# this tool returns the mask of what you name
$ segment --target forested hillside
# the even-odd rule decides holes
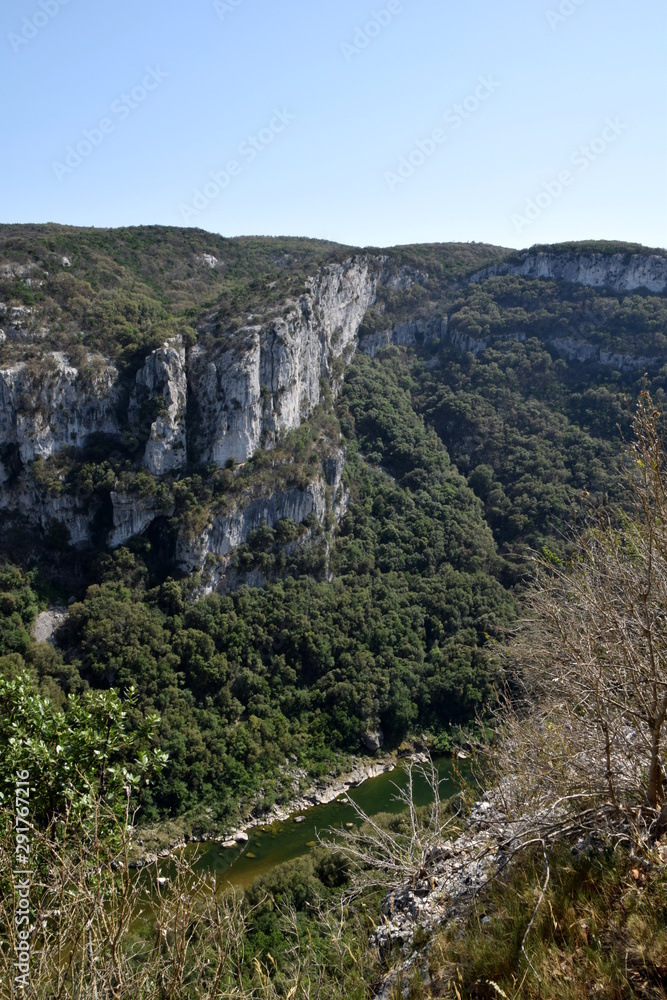
[[[143,820],[189,814],[195,823],[231,824],[241,803],[287,801],[286,759],[319,774],[363,748],[363,734],[381,731],[389,749],[417,733],[445,749],[456,727],[474,726],[492,703],[500,675],[493,648],[515,618],[534,552],[565,556],[570,528],[588,506],[617,491],[617,461],[633,401],[644,384],[663,402],[667,359],[667,297],[640,287],[628,292],[506,273],[478,278],[482,268],[519,259],[515,253],[478,244],[356,250],[308,240],[224,239],[193,230],[144,229],[104,231],[29,226],[0,229],[4,329],[0,352],[4,409],[0,666],[10,679],[27,669],[34,685],[60,705],[68,694],[94,689],[138,690],[131,725],[156,712],[160,717],[157,741],[170,760],[154,784],[142,793]],[[260,373],[256,405],[265,423],[263,445],[242,460],[206,461],[197,435],[204,420],[197,365],[242,364],[251,337],[298,340],[302,327],[280,311],[286,303],[314,333],[337,308],[343,317],[326,330],[332,352],[313,368],[315,388],[281,431],[280,399],[290,388]],[[98,430],[49,443],[48,454],[23,433],[42,418],[53,428],[59,377],[94,380],[106,364],[113,391]],[[172,400],[174,380],[161,384],[146,365],[166,340],[184,351],[183,403]],[[143,452],[162,426],[175,438],[182,418],[183,457],[161,471],[147,467]],[[597,245],[538,248],[552,255],[588,255],[636,262],[662,255],[639,247]],[[35,615],[50,605],[68,609],[50,645],[32,637]],[[39,417],[15,387],[28,370],[38,387],[56,379]],[[363,294],[372,302],[355,329],[350,318]],[[199,562],[184,557],[203,536],[210,538]],[[224,405],[234,414],[246,404],[225,388]],[[89,410],[96,420],[107,403],[97,388]],[[221,547],[213,542],[231,524],[237,533]],[[284,511],[304,510],[305,496],[311,511],[298,522]],[[348,299],[336,300],[344,281],[351,282]],[[329,286],[316,285],[324,267]]]

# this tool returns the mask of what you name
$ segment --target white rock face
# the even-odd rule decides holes
[[[18,446],[22,462],[26,464],[38,456],[46,459],[64,447],[82,448],[93,433],[117,434],[119,430],[116,408],[119,397],[116,368],[99,356],[90,356],[88,366],[82,371],[70,365],[64,353],[54,352],[46,356],[36,371],[24,363],[0,369],[0,442]]]
[[[447,317],[435,317],[431,319],[419,319],[407,322],[380,332],[365,335],[360,338],[359,350],[363,353],[375,358],[379,351],[389,346],[413,346],[419,342],[428,342],[446,336],[448,325]]]
[[[187,383],[185,349],[180,341],[167,341],[163,347],[149,355],[143,367],[136,375],[136,386],[131,398],[129,412],[130,422],[138,421],[142,402],[159,396],[163,411],[152,424],[144,456],[144,465],[153,474],[158,476],[184,468],[187,462],[186,429]]]
[[[313,513],[321,523],[326,513],[326,488],[320,478],[303,489],[282,490],[254,501],[230,514],[216,517],[201,536],[196,539],[179,538],[177,549],[177,559],[180,567],[185,573],[203,569],[209,554],[223,558],[228,557],[234,549],[246,542],[253,531],[264,525],[275,527],[281,519],[290,519],[299,525]]]
[[[156,518],[160,512],[155,501],[151,498],[141,498],[135,495],[112,492],[111,497],[113,508],[113,529],[109,538],[109,544],[110,548],[116,548],[124,544],[131,538],[144,532]]]
[[[367,259],[355,258],[345,263],[327,265],[318,276],[309,280],[309,291],[297,301],[289,304],[284,314],[263,324],[238,331],[238,343],[214,359],[199,347],[190,352],[190,386],[200,414],[199,426],[196,436],[198,453],[203,462],[224,466],[229,458],[245,462],[258,448],[272,446],[281,432],[298,427],[321,400],[321,377],[331,378],[333,361],[355,350],[358,330],[364,315],[375,300],[376,278]]]
[[[646,289],[651,292],[660,293],[667,291],[667,258],[662,256],[634,254],[629,259],[624,255],[584,254],[532,253],[528,251],[519,263],[502,263],[490,266],[472,276],[469,280],[476,283],[490,276],[510,274],[530,278],[548,278],[592,287],[607,288],[618,293]]]
[[[331,499],[332,509],[336,519],[339,523],[349,507],[350,495],[343,482],[343,475],[346,463],[345,451],[342,447],[326,462],[326,481],[331,490]]]
[[[76,548],[84,546],[90,541],[91,518],[88,512],[82,508],[76,498],[68,495],[46,498],[34,505],[39,513],[39,520],[43,529],[47,530],[55,522],[65,526],[69,534],[69,544]]]

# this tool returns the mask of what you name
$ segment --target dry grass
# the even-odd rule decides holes
[[[514,870],[510,877],[491,886],[463,924],[453,925],[435,938],[430,954],[432,982],[424,997],[508,998],[512,1000],[577,1000],[596,996],[611,1000],[667,998],[667,872],[656,852],[641,862],[620,851],[574,856],[564,848],[551,859],[552,880],[525,947],[541,983],[531,971],[521,953],[521,943],[536,902],[543,873],[540,855]]]

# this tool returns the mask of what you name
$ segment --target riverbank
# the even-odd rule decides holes
[[[135,828],[130,857],[130,865],[138,869],[151,864],[190,844],[218,844],[224,849],[238,848],[247,844],[253,830],[294,819],[297,823],[301,818],[301,814],[315,807],[329,804],[370,779],[392,772],[397,766],[397,757],[387,754],[372,759],[360,758],[354,759],[353,766],[340,775],[314,781],[303,787],[309,778],[303,769],[292,769],[288,775],[294,792],[285,804],[272,806],[269,810],[261,812],[252,809],[246,818],[233,829],[212,829],[204,835],[193,835],[188,829],[187,819],[169,820],[154,826]]]

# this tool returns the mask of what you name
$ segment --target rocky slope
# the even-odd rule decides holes
[[[222,468],[231,460],[243,464],[260,448],[272,448],[285,432],[299,427],[321,401],[324,386],[335,393],[344,365],[356,350],[358,328],[374,298],[383,263],[373,258],[359,257],[327,266],[307,283],[307,292],[253,325],[236,329],[221,340],[187,349],[180,338],[173,338],[148,355],[129,386],[116,365],[98,354],[90,354],[78,368],[61,352],[46,353],[37,364],[19,363],[0,369],[0,427],[2,450],[0,509],[22,512],[45,530],[55,521],[67,528],[72,545],[89,543],[96,504],[84,505],[71,493],[40,489],[30,471],[35,458],[48,459],[71,450],[83,452],[96,435],[117,438],[123,431],[142,441],[140,463],[153,477],[177,477],[186,470],[191,452],[199,465]],[[236,500],[232,511],[212,518],[195,539],[185,528],[177,539],[177,565],[185,572],[203,571],[208,559],[213,579],[220,581],[230,553],[263,524],[272,527],[286,518],[298,525],[311,516],[322,524],[328,512],[340,513],[345,505],[342,487],[343,451],[324,457],[324,464],[304,486]],[[118,487],[110,493],[112,528],[106,540],[113,549],[146,530],[157,517],[174,512],[151,497]],[[218,319],[213,313],[201,326],[203,336]]]

